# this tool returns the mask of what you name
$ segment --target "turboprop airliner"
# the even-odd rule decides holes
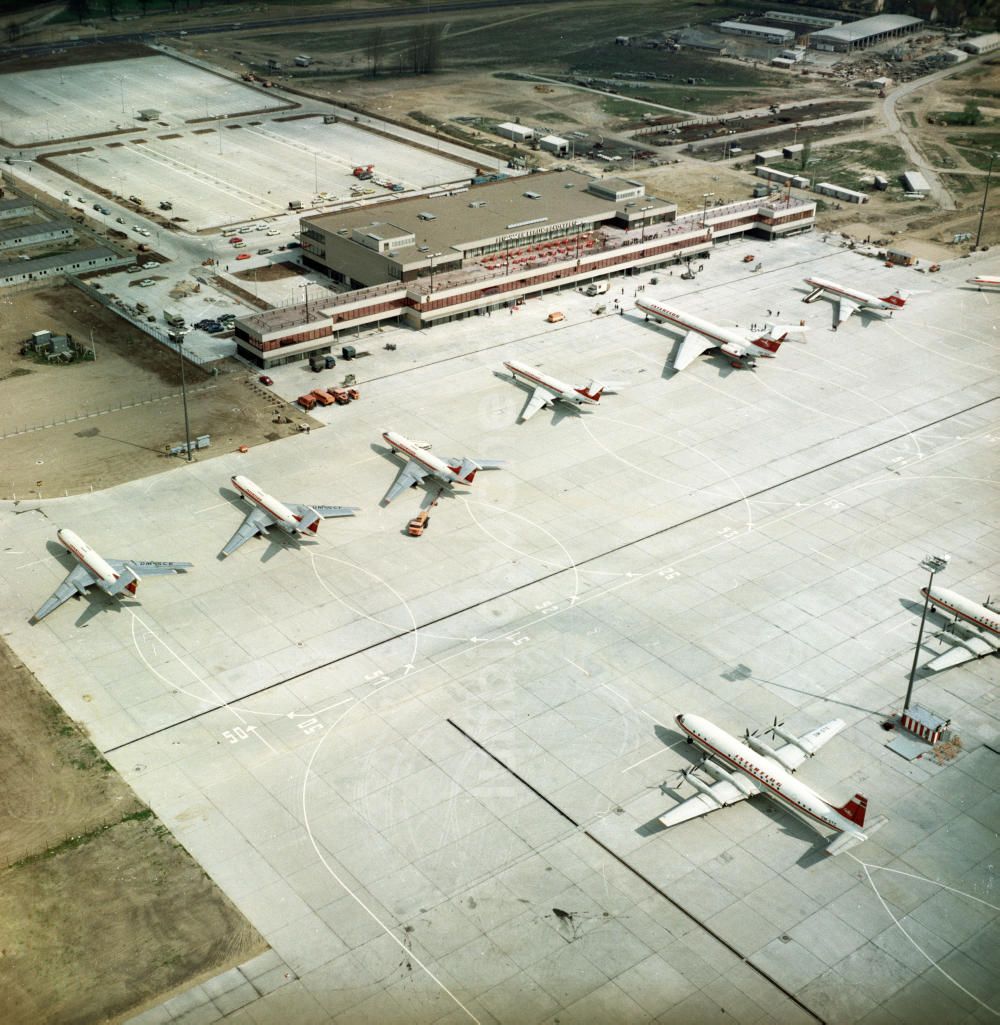
[[[994,276],[982,275],[967,280],[968,283],[976,285],[981,289],[984,287],[995,288],[1000,288],[1000,277]]]
[[[415,486],[428,477],[432,477],[443,487],[472,484],[478,471],[499,468],[504,465],[504,461],[453,457],[441,458],[431,453],[428,448],[423,447],[395,432],[387,431],[381,436],[393,453],[402,453],[408,460],[398,474],[381,502],[386,505],[405,489]]]
[[[777,719],[767,732],[786,741],[780,748],[772,747],[747,730],[742,742],[703,717],[686,713],[676,715],[676,721],[688,740],[706,753],[698,766],[684,770],[682,776],[699,792],[662,816],[659,821],[668,828],[762,793],[805,822],[822,835],[832,830],[837,834],[826,846],[826,852],[834,856],[859,844],[888,821],[881,816],[871,822],[864,832],[868,799],[859,793],[840,807],[829,803],[804,784],[793,778],[792,772],[846,726],[843,720],[835,719],[799,737],[784,730]],[[699,768],[716,781],[709,784],[694,775]]]
[[[929,590],[925,587],[920,591],[938,609],[955,618],[946,631],[955,642],[952,648],[927,663],[926,668],[937,671],[1000,652],[1000,614],[988,604],[980,604],[965,597],[950,589],[934,587]]]
[[[580,386],[570,385],[548,375],[536,368],[510,359],[502,365],[509,371],[514,379],[529,386],[532,390],[528,400],[518,419],[526,421],[543,407],[550,406],[557,402],[578,406],[597,404],[603,394],[615,394],[615,386],[591,380],[588,384]]]
[[[725,328],[693,315],[652,301],[638,300],[636,306],[656,322],[666,324],[685,333],[672,364],[674,370],[681,371],[701,354],[716,347],[729,358],[733,367],[755,369],[757,358],[774,357],[782,343],[787,339],[804,340],[805,328],[801,326],[786,326],[767,324],[763,334]]]
[[[350,507],[330,506],[307,506],[293,503],[286,505],[266,493],[245,476],[235,475],[230,480],[241,496],[253,506],[239,528],[223,549],[220,556],[226,557],[251,538],[260,534],[266,534],[271,527],[276,526],[292,536],[308,531],[315,534],[321,519],[354,515],[355,509]]]
[[[61,544],[68,550],[78,563],[52,595],[34,615],[31,620],[38,622],[69,599],[77,595],[83,595],[88,587],[96,586],[109,595],[122,596],[124,592],[135,595],[139,581],[144,576],[170,574],[184,571],[193,565],[187,562],[155,562],[132,560],[104,559],[74,532],[68,529],[59,529],[56,536]]]
[[[825,294],[833,297],[838,303],[838,319],[835,330],[853,314],[859,310],[875,311],[892,313],[903,308],[913,293],[899,288],[883,298],[818,277],[811,277],[803,280],[814,289],[802,301],[810,304]]]

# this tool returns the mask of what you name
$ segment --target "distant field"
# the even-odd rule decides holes
[[[865,191],[870,188],[873,174],[878,173],[889,179],[890,183],[898,184],[898,177],[909,167],[906,155],[900,147],[890,143],[873,143],[855,141],[812,151],[804,171],[799,160],[776,161],[769,165],[778,169],[808,176],[816,181],[830,181],[836,184],[861,191]]]

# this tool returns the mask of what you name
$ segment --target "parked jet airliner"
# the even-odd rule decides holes
[[[954,620],[947,631],[955,642],[954,646],[928,663],[926,668],[937,671],[1000,652],[1000,614],[987,604],[980,604],[965,597],[950,589],[934,587],[929,592],[929,600],[937,608],[953,616]],[[928,598],[928,588],[921,588],[921,594]]]
[[[981,290],[983,287],[1000,288],[1000,277],[996,276],[981,275],[967,280],[970,284],[978,285]]]
[[[844,727],[844,721],[836,719],[799,737],[785,731],[777,720],[768,732],[787,741],[780,748],[774,749],[746,730],[743,743],[703,717],[685,713],[676,716],[676,721],[688,739],[706,753],[699,766],[684,770],[683,776],[699,792],[659,818],[663,825],[669,827],[759,794],[765,794],[822,834],[834,830],[838,835],[825,846],[828,854],[835,855],[860,843],[887,821],[881,816],[869,824],[867,834],[864,829],[868,799],[859,793],[840,807],[833,806],[790,774]],[[717,782],[706,784],[694,774],[699,767]]]
[[[266,493],[245,476],[235,475],[230,479],[233,485],[244,499],[251,504],[252,508],[237,531],[222,550],[221,556],[226,557],[252,537],[265,533],[275,525],[290,535],[297,535],[307,530],[316,534],[320,519],[355,515],[352,507],[310,506],[292,503],[287,506]]]
[[[880,297],[818,277],[812,277],[804,279],[814,290],[801,301],[811,304],[825,294],[832,296],[838,303],[838,319],[835,330],[854,313],[860,310],[887,312],[891,315],[895,311],[903,308],[913,293],[899,288],[885,297]]]
[[[577,386],[565,383],[544,373],[535,367],[510,359],[503,364],[515,380],[525,384],[532,388],[531,394],[520,416],[520,420],[526,421],[542,408],[560,401],[570,405],[580,406],[598,403],[603,394],[613,394],[616,387],[591,380],[587,385]]]
[[[381,502],[386,505],[405,489],[416,485],[429,476],[445,488],[456,484],[468,486],[472,484],[478,471],[499,468],[504,465],[504,461],[453,457],[442,459],[414,442],[395,432],[387,431],[381,435],[394,454],[400,451],[409,459],[397,476]]]
[[[725,328],[691,314],[650,301],[638,300],[635,305],[650,318],[686,332],[673,361],[673,369],[681,371],[698,356],[710,349],[717,348],[730,358],[733,366],[755,369],[757,357],[775,357],[781,344],[787,339],[804,340],[806,328],[802,326],[784,326],[768,324],[763,334]]]
[[[135,595],[139,581],[144,576],[170,574],[184,571],[193,565],[187,562],[155,562],[131,560],[104,559],[72,530],[62,529],[57,531],[57,539],[73,556],[78,563],[52,595],[34,615],[31,620],[38,622],[70,598],[84,593],[88,587],[96,586],[111,596],[122,596],[123,592]]]

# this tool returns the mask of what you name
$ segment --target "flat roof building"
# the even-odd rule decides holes
[[[596,179],[575,171],[559,171],[480,185],[454,195],[433,198],[424,196],[301,219],[301,236],[304,264],[350,287],[361,288],[395,281],[409,282],[425,274],[459,270],[475,259],[556,238],[566,238],[610,224],[624,228],[674,219],[677,205],[645,195],[644,185],[618,178]]]
[[[789,45],[795,41],[795,32],[791,30],[736,21],[724,21],[716,24],[717,30],[725,34],[743,37],[778,45]]]
[[[990,33],[970,38],[959,44],[962,49],[973,54],[982,54],[991,52],[1000,47],[1000,33]]]
[[[27,224],[18,227],[0,228],[0,250],[12,249],[21,246],[29,246],[36,245],[46,242],[70,238],[74,235],[72,228],[67,223],[52,221],[47,221]]]
[[[819,28],[831,28],[840,26],[842,21],[835,19],[804,14],[796,12],[766,11],[763,16],[770,21],[784,22]]]
[[[570,144],[567,139],[554,135],[548,135],[539,139],[539,147],[544,150],[550,152],[560,155],[568,154],[570,151]]]
[[[5,220],[29,216],[34,212],[34,204],[29,200],[17,197],[6,199],[0,199],[0,220]]]
[[[497,125],[495,130],[498,135],[512,140],[516,142],[524,142],[529,141],[534,138],[534,130],[530,128],[517,123],[509,122]]]
[[[53,277],[65,273],[75,274],[86,273],[101,268],[113,266],[123,266],[132,262],[130,257],[123,257],[106,247],[95,247],[55,255],[37,258],[29,261],[13,261],[0,264],[0,287],[25,283],[35,280]]]
[[[558,171],[473,187],[445,198],[419,197],[301,219],[304,264],[348,286],[341,294],[238,318],[235,329],[238,356],[255,366],[266,368],[329,352],[340,338],[354,338],[362,329],[400,320],[415,329],[518,305],[527,297],[577,286],[614,274],[653,269],[709,252],[716,242],[752,232],[771,240],[813,228],[816,202],[783,196],[731,203],[677,216],[675,204],[646,195],[643,184],[620,178],[592,179],[576,171]]]
[[[907,171],[902,176],[902,181],[907,192],[925,194],[931,191],[930,185],[926,178],[919,171]]]
[[[915,31],[923,24],[923,19],[904,15],[878,15],[840,26],[813,32],[810,37],[810,46],[816,49],[837,52],[848,52],[869,47],[893,38],[897,38]]]

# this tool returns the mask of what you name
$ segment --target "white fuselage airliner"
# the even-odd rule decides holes
[[[763,334],[726,328],[680,310],[647,300],[638,300],[635,305],[649,318],[686,333],[672,362],[673,369],[681,371],[706,350],[717,348],[729,358],[733,366],[755,369],[757,357],[774,357],[783,341],[790,337],[803,338],[805,328],[767,324]]]
[[[954,646],[928,663],[926,668],[937,671],[1000,652],[1000,614],[987,605],[975,602],[950,589],[934,587],[929,590],[925,587],[920,591],[937,608],[954,617],[953,628],[950,632],[955,642]]]
[[[383,498],[382,504],[388,504],[402,491],[419,483],[430,476],[445,488],[454,485],[472,485],[478,470],[495,469],[504,465],[503,460],[483,460],[466,457],[442,459],[414,442],[393,431],[384,431],[382,437],[393,453],[401,453],[407,457],[407,462],[401,470]]]
[[[233,485],[244,499],[251,504],[252,508],[237,531],[219,554],[224,557],[230,554],[251,538],[259,534],[266,534],[270,527],[276,526],[291,536],[307,531],[316,534],[320,519],[354,515],[354,509],[350,507],[310,506],[293,503],[288,506],[265,492],[245,476],[235,475],[230,479]]]
[[[792,776],[792,772],[845,726],[843,720],[834,720],[800,737],[783,731],[777,721],[770,731],[788,741],[781,748],[774,749],[747,732],[745,744],[703,717],[686,713],[676,715],[676,721],[688,740],[705,752],[706,758],[699,767],[717,781],[709,786],[694,775],[694,769],[685,770],[684,776],[699,792],[662,816],[660,821],[668,827],[758,794],[765,794],[822,834],[833,831],[838,834],[826,847],[827,853],[837,854],[862,842],[886,821],[881,818],[870,824],[868,833],[863,831],[868,800],[859,793],[841,807],[834,806]]]
[[[543,407],[559,402],[577,406],[597,404],[605,391],[612,393],[611,386],[592,381],[583,386],[570,385],[546,374],[534,367],[514,360],[504,361],[503,366],[511,373],[514,379],[529,386],[532,390],[530,397],[520,416],[521,421],[526,421]]]
[[[904,307],[912,293],[899,288],[885,297],[880,297],[819,277],[810,277],[803,280],[814,289],[802,301],[810,304],[825,294],[834,298],[839,304],[837,327],[859,310],[865,310],[892,313]]]
[[[70,529],[59,529],[56,534],[59,541],[77,561],[78,565],[72,570],[52,595],[34,615],[32,619],[38,622],[74,595],[83,595],[88,587],[96,586],[111,596],[121,596],[124,591],[134,595],[142,576],[176,573],[191,567],[191,562],[155,562],[132,560],[105,559]]]
[[[1000,277],[996,276],[983,275],[967,279],[968,283],[976,285],[981,289],[985,287],[990,288],[1000,288]]]

